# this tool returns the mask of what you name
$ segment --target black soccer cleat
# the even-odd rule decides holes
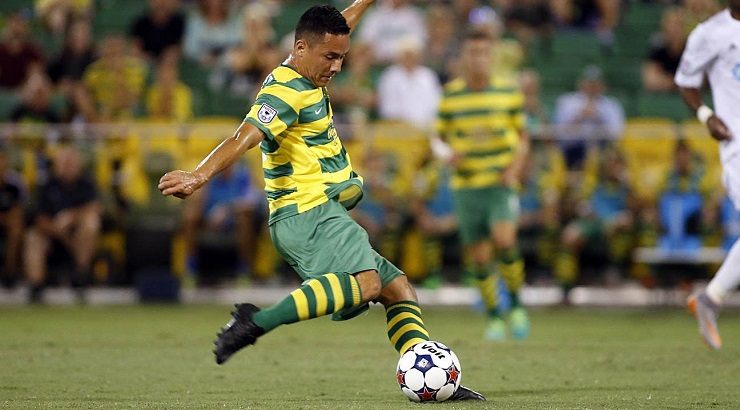
[[[459,386],[459,387],[455,392],[448,400],[449,401],[477,400],[482,401],[486,401],[485,397],[481,394],[463,386]]]
[[[226,361],[235,353],[246,346],[254,344],[257,338],[265,333],[263,329],[254,323],[252,319],[254,313],[258,312],[261,309],[252,304],[247,303],[245,304],[235,304],[236,309],[231,313],[232,318],[217,335],[217,340],[213,343],[216,347],[213,351],[216,357],[217,364],[221,365]]]

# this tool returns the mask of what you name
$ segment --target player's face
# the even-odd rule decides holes
[[[317,41],[310,44],[305,42],[300,48],[297,44],[300,59],[305,72],[302,74],[312,81],[315,86],[320,87],[326,86],[333,76],[340,72],[344,59],[350,48],[350,41],[348,35],[341,35],[325,34],[323,41]]]
[[[465,70],[471,74],[484,75],[489,73],[492,62],[492,53],[491,44],[489,41],[482,39],[477,39],[473,40],[468,40],[463,51],[463,63],[465,66]]]

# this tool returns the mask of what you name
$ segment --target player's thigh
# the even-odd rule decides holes
[[[378,264],[375,253],[370,245],[368,236],[364,229],[352,219],[344,208],[337,202],[332,200],[306,212],[275,222],[270,228],[274,245],[283,258],[290,263],[304,280],[332,272],[352,274],[369,270],[378,270]]]
[[[490,197],[490,190],[486,189],[464,189],[455,191],[453,194],[455,213],[458,222],[458,226],[461,242],[465,245],[469,245],[484,240],[488,240],[490,236],[488,218],[488,207],[486,203]]]
[[[488,223],[492,226],[506,223],[510,223],[516,225],[520,215],[520,206],[518,196],[513,189],[506,187],[495,187],[490,189],[488,196]]]

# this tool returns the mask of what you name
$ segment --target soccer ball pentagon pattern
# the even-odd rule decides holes
[[[455,353],[442,343],[431,341],[425,341],[417,344],[408,349],[400,358],[397,368],[397,380],[404,394],[411,400],[415,402],[441,402],[451,397],[461,384],[461,368],[460,363]]]

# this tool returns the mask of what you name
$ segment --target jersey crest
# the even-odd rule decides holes
[[[275,118],[277,114],[277,110],[268,104],[267,103],[263,103],[258,111],[257,116],[260,121],[265,124],[269,124]]]

